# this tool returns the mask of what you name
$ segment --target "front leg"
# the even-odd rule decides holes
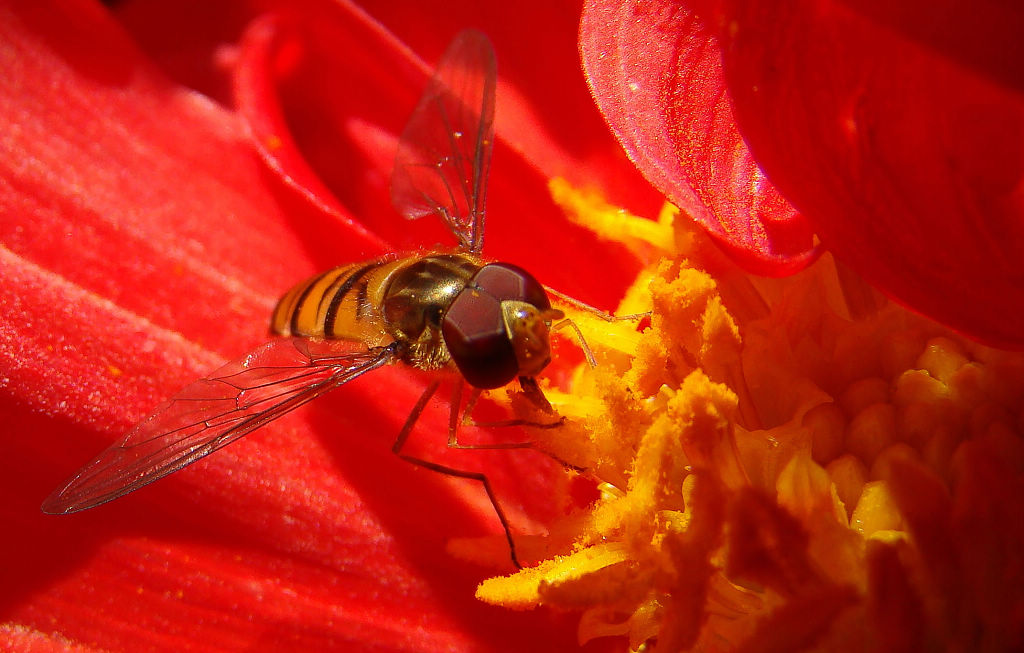
[[[638,321],[650,317],[651,313],[647,312],[624,315],[616,315],[608,313],[549,287],[545,286],[546,292],[572,307],[579,310],[590,314],[606,322],[629,321]],[[597,367],[597,363],[592,351],[579,327],[573,320],[566,318],[553,325],[552,329],[557,330],[568,327],[575,333],[581,348],[591,368]]]
[[[521,426],[528,426],[536,428],[549,429],[561,426],[566,421],[564,417],[558,416],[556,420],[549,422],[538,422],[520,418],[486,422],[478,422],[472,419],[471,414],[482,392],[479,388],[473,388],[460,420],[459,415],[464,382],[460,379],[455,385],[450,405],[448,447],[455,449],[480,449],[489,450],[502,449],[506,450],[529,449],[545,455],[554,460],[567,469],[582,473],[585,469],[569,463],[551,452],[537,447],[531,442],[508,442],[465,444],[458,441],[458,431],[461,426],[471,426],[487,428],[499,428]],[[555,417],[554,410],[533,377],[518,377],[524,394],[536,407]]]
[[[452,410],[450,414],[448,446],[452,448],[467,449],[506,449],[529,448],[530,443],[506,443],[469,445],[459,443],[457,439],[458,427],[463,426],[473,426],[487,428],[498,428],[520,426],[527,426],[546,429],[557,427],[565,421],[562,416],[551,422],[541,422],[519,418],[485,422],[477,421],[471,417],[483,390],[473,387],[460,420],[458,407],[461,403],[464,382],[460,379],[454,386],[451,401]],[[534,406],[545,413],[555,416],[554,410],[533,377],[518,377],[524,395]]]

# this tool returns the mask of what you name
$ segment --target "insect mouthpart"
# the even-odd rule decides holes
[[[527,302],[522,301],[506,300],[501,303],[505,329],[513,348],[518,365],[520,376],[534,376],[540,373],[550,361],[549,330],[552,320],[563,317],[563,313],[556,309],[541,309]]]

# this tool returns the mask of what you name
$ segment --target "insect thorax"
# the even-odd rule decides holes
[[[395,340],[405,344],[406,350],[403,357],[408,364],[421,369],[438,369],[449,364],[450,356],[441,334],[441,320],[453,300],[466,286],[482,265],[476,259],[460,254],[436,254],[412,259],[392,275],[384,292],[382,307],[383,316]]]

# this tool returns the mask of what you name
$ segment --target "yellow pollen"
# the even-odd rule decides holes
[[[602,637],[622,637],[622,650],[876,650],[880,648],[1009,650],[1022,645],[1018,606],[1024,605],[1024,585],[1014,571],[1024,568],[1024,519],[1018,506],[1024,479],[1024,355],[985,348],[881,299],[848,272],[838,273],[828,254],[804,272],[787,279],[758,279],[722,268],[721,257],[699,229],[669,208],[657,222],[629,214],[555,179],[550,191],[571,217],[607,238],[624,241],[650,263],[628,293],[619,312],[651,311],[650,323],[641,333],[634,322],[607,322],[571,312],[600,363],[577,368],[568,391],[545,389],[565,425],[532,433],[534,443],[575,467],[595,483],[595,500],[530,540],[535,566],[481,583],[477,595],[483,601],[519,610],[544,606],[580,612],[579,641]]]

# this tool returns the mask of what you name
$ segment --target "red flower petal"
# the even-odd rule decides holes
[[[477,603],[472,592],[480,574],[443,554],[446,537],[495,530],[489,506],[477,489],[418,470],[393,458],[387,447],[420,389],[403,370],[384,370],[153,487],[98,510],[63,518],[41,515],[37,504],[56,483],[175,388],[263,341],[270,308],[278,292],[314,269],[311,253],[325,246],[300,242],[295,229],[313,217],[307,205],[286,203],[256,156],[235,115],[162,77],[103,11],[88,3],[36,3],[0,8],[0,36],[9,66],[0,83],[0,412],[7,436],[0,440],[0,511],[8,535],[0,545],[4,617],[25,629],[0,635],[25,650],[61,641],[30,636],[32,630],[107,650],[349,650],[363,648],[386,650],[563,650],[574,642],[573,632],[541,614],[512,614]],[[496,454],[459,458],[454,462],[486,469],[513,509],[545,500],[527,488],[542,487],[551,467],[536,458]],[[342,241],[351,234],[341,222],[319,221],[321,242]],[[447,411],[440,405],[425,414],[421,433],[443,432]]]
[[[72,644],[58,635],[48,634],[17,624],[4,623],[0,627],[0,647],[8,651],[30,651],[34,653],[88,653],[92,651],[100,653],[100,649]]]
[[[546,184],[552,176],[564,176],[576,185],[598,187],[611,201],[654,216],[662,198],[644,182],[611,138],[581,79],[575,44],[577,9],[563,4],[525,12],[516,6],[425,2],[374,4],[365,10],[349,3],[311,0],[287,7],[289,33],[278,33],[277,45],[299,43],[301,47],[282,53],[272,48],[263,59],[271,68],[261,70],[245,69],[258,63],[242,54],[239,81],[248,98],[243,113],[257,135],[278,134],[284,124],[298,153],[310,166],[321,183],[301,183],[304,192],[316,194],[322,205],[334,203],[400,251],[434,244],[451,245],[451,238],[429,220],[410,222],[398,218],[389,201],[388,184],[397,139],[432,68],[417,58],[405,43],[435,62],[451,36],[468,25],[484,30],[496,45],[499,76],[496,144],[488,196],[488,234],[484,254],[542,272],[541,281],[601,307],[611,308],[637,269],[636,261],[620,246],[600,242],[592,233],[568,223],[551,199]],[[207,3],[143,3],[131,13],[131,30],[147,35],[182,20],[180,12],[190,12],[198,22],[211,13]],[[158,54],[172,66],[187,55],[164,45]],[[315,248],[324,242],[315,226],[300,227]],[[326,253],[313,255],[321,267],[339,262]],[[286,166],[274,170],[290,174],[297,168]],[[290,65],[274,67],[286,55]],[[252,2],[265,8],[273,2]],[[331,197],[320,194],[325,186]]]
[[[309,56],[307,41],[290,32],[288,21],[273,15],[267,15],[252,22],[247,28],[239,50],[234,79],[234,95],[240,117],[245,121],[258,151],[277,177],[315,208],[340,221],[357,237],[354,242],[344,244],[349,251],[334,252],[334,256],[350,259],[368,258],[388,249],[387,245],[349,215],[319,178],[294,140],[278,95],[276,74],[283,74],[281,69],[295,64],[287,60]],[[311,131],[303,126],[310,121],[308,117],[298,116],[294,123],[300,132]],[[318,143],[326,140],[323,133],[329,130],[321,123],[312,130],[318,132]],[[298,88],[319,88],[319,84],[299,84]],[[346,90],[359,84],[338,84]],[[348,164],[342,171],[351,176]],[[363,66],[352,66],[353,70],[362,70]]]
[[[978,7],[949,3],[889,3],[806,0],[794,3],[724,2],[722,45],[731,94],[744,135],[760,163],[785,195],[811,220],[824,245],[854,269],[901,302],[958,329],[999,345],[1024,346],[1024,198],[1021,191],[1024,163],[1024,98],[1021,94],[1021,34],[1024,12],[1019,5],[984,3]]]
[[[768,181],[746,147],[735,125],[730,97],[726,91],[716,39],[705,29],[700,19],[677,2],[601,2],[591,0],[584,11],[580,39],[584,65],[599,107],[631,159],[657,188],[698,222],[749,271],[780,276],[801,269],[815,257],[811,231],[802,217],[779,194]]]
[[[619,177],[610,188],[623,188],[623,180],[633,180],[632,188],[643,188],[624,159],[615,166],[606,165],[607,153],[615,151],[579,80],[578,64],[570,47],[574,29],[551,30],[548,41],[559,39],[567,56],[544,62],[546,77],[575,75],[575,82],[552,88],[521,82],[515,55],[523,46],[516,29],[521,11],[508,9],[476,17],[475,26],[485,29],[497,44],[499,79],[496,145],[488,194],[488,233],[484,252],[489,257],[514,261],[531,270],[544,270],[543,282],[609,308],[638,269],[634,258],[616,245],[602,244],[592,233],[568,223],[551,200],[546,184],[552,175],[563,175],[590,185]],[[295,132],[295,141],[324,183],[359,220],[401,251],[433,243],[449,246],[452,239],[432,221],[397,221],[389,199],[388,184],[398,136],[431,70],[383,28],[394,25],[400,34],[452,35],[467,24],[455,6],[436,7],[412,3],[393,6],[393,14],[379,17],[384,25],[372,22],[361,10],[345,5],[323,13],[315,22],[306,18],[301,27],[312,50],[280,88],[288,125],[305,126]],[[589,149],[579,156],[565,145],[566,134],[598,134],[590,145],[606,157],[592,164]],[[576,115],[577,131],[561,131],[567,120],[565,111],[578,105],[587,110]],[[652,194],[632,191],[630,199],[653,207]],[[534,97],[544,100],[539,107],[532,106]],[[367,89],[361,94],[350,93],[350,88]],[[584,282],[604,278],[602,285]]]
[[[664,199],[643,180],[617,146],[595,106],[580,71],[579,53],[576,45],[580,16],[580,3],[535,3],[527,9],[516,3],[482,3],[475,0],[434,0],[417,2],[367,3],[367,11],[429,61],[437,61],[445,42],[433,35],[451,35],[468,26],[480,29],[490,36],[498,53],[499,90],[496,123],[501,140],[546,180],[559,175],[578,187],[599,187],[610,201],[644,215],[655,215]]]

